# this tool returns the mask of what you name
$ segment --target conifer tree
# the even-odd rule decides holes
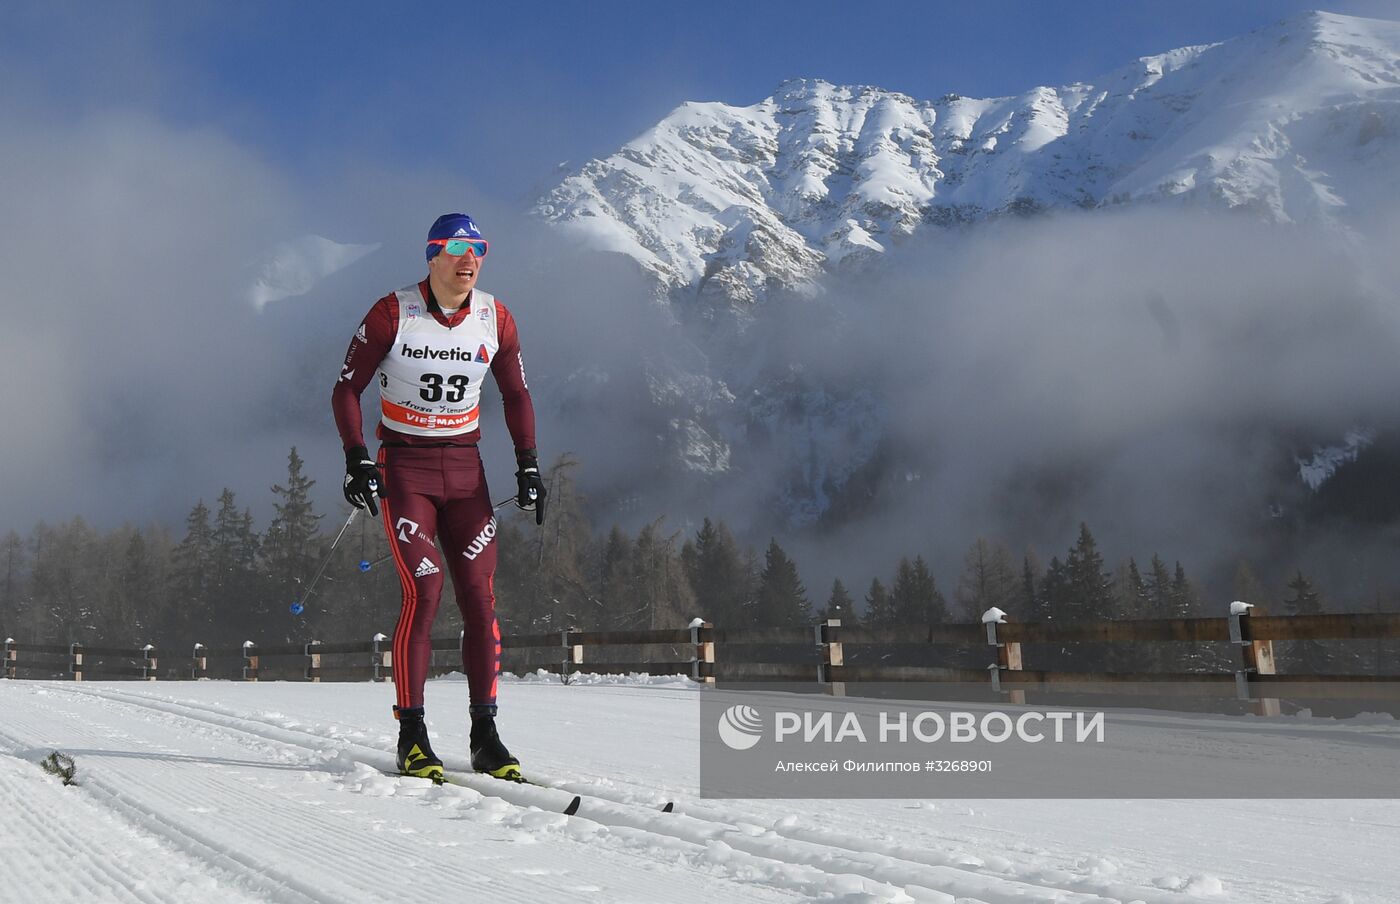
[[[713,523],[706,517],[693,542],[682,553],[690,585],[695,593],[701,616],[720,627],[742,627],[753,624],[753,592],[756,581],[753,565],[740,549],[724,522]]]
[[[1118,568],[1115,577],[1113,592],[1113,618],[1129,620],[1145,618],[1148,607],[1145,582],[1134,558],[1130,557],[1127,563]],[[1131,672],[1144,670],[1152,659],[1154,652],[1150,645],[1141,643],[1116,643],[1109,648],[1106,657],[1106,665],[1111,672]]]
[[[1172,617],[1173,605],[1171,589],[1172,578],[1160,556],[1154,553],[1149,566],[1149,571],[1144,582],[1149,614],[1142,617],[1160,619]]]
[[[236,643],[241,638],[246,639],[258,628],[265,625],[270,612],[266,595],[258,591],[258,564],[259,540],[254,530],[250,511],[238,509],[234,492],[225,487],[220,496],[218,508],[214,515],[211,533],[209,592],[213,637],[224,643]]]
[[[1183,619],[1200,617],[1204,614],[1198,592],[1187,578],[1183,564],[1177,560],[1168,593],[1170,618]],[[1171,669],[1179,671],[1194,672],[1217,671],[1225,665],[1211,648],[1199,643],[1180,643],[1171,645]]]
[[[1106,619],[1111,615],[1113,607],[1112,578],[1106,571],[1103,559],[1097,548],[1096,542],[1086,523],[1081,523],[1079,537],[1069,552],[1065,565],[1066,587],[1066,597],[1061,616],[1076,622],[1089,622]]]
[[[913,565],[907,557],[901,557],[890,590],[890,603],[894,624],[914,624],[921,621],[916,610],[921,608],[913,598]]]
[[[869,589],[865,597],[865,620],[872,625],[888,625],[895,624],[895,613],[888,593],[882,582],[877,578],[873,578]]]
[[[907,558],[901,558],[890,596],[896,622],[902,624],[929,624],[946,622],[948,618],[946,602],[938,589],[934,578],[921,556],[917,556],[912,564]]]
[[[851,597],[841,580],[837,578],[833,582],[832,588],[826,605],[819,615],[819,620],[839,619],[843,626],[852,626],[859,623],[859,617]]]
[[[1182,563],[1177,560],[1169,592],[1171,604],[1171,618],[1190,618],[1199,616],[1199,602],[1194,588],[1187,578]]]
[[[795,625],[810,624],[812,620],[810,604],[795,565],[775,539],[771,539],[765,554],[765,566],[759,580],[757,592],[757,623],[763,625]]]
[[[186,535],[173,551],[171,573],[172,600],[177,616],[175,620],[180,644],[185,645],[204,640],[211,627],[211,609],[210,590],[213,555],[212,530],[208,508],[201,499],[186,517]]]
[[[1115,611],[1118,616],[1125,619],[1138,619],[1149,618],[1151,610],[1146,583],[1134,558],[1130,557],[1127,564],[1123,567],[1116,583],[1116,600]]]
[[[1065,564],[1061,562],[1057,556],[1052,557],[1040,582],[1040,587],[1035,599],[1036,605],[1036,621],[1068,621],[1067,613],[1068,583]]]
[[[718,527],[706,516],[696,535],[684,542],[681,552],[681,559],[694,588],[699,592],[700,588],[698,583],[702,575],[702,555],[717,542]]]
[[[271,490],[278,501],[274,502],[275,515],[266,532],[264,549],[270,593],[274,598],[268,603],[272,609],[302,598],[322,553],[318,546],[320,515],[315,513],[310,491],[316,482],[303,474],[304,462],[293,445],[288,455],[288,474],[286,483],[273,485]],[[304,619],[311,622],[322,610],[324,597],[313,596],[307,603]],[[318,587],[315,593],[322,594],[323,590]]]
[[[1056,556],[1052,556],[1039,585],[1035,600],[1035,621],[1049,623],[1071,621],[1069,596],[1070,592],[1066,565]],[[1068,646],[1041,645],[1033,649],[1037,668],[1057,669],[1068,668]]]

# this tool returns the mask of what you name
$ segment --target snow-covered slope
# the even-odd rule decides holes
[[[1087,208],[1168,200],[1222,209],[1245,209],[1276,222],[1316,223],[1342,230],[1369,214],[1372,200],[1400,195],[1400,23],[1319,13],[1305,14],[1221,43],[1181,48],[1138,60],[1089,84],[1034,88],[1014,97],[918,99],[874,87],[833,85],[819,80],[791,80],[758,104],[687,103],[607,158],[586,163],[538,202],[535,212],[595,247],[632,256],[667,290],[755,302],[773,287],[803,293],[824,270],[861,263],[921,228],[1047,208]]]
[[[264,260],[254,267],[256,274],[247,291],[248,301],[260,311],[268,303],[306,293],[322,280],[379,248],[379,244],[343,244],[315,235],[306,235],[293,240],[281,243],[269,251]]]
[[[1347,432],[1341,445],[1318,447],[1309,458],[1298,457],[1297,461],[1300,479],[1310,488],[1315,490],[1331,477],[1342,464],[1355,461],[1360,452],[1375,441],[1375,432],[1364,428],[1357,428]]]
[[[1388,904],[1395,899],[1393,853],[1400,840],[1400,806],[1395,801],[1225,800],[705,800],[697,797],[698,691],[685,680],[561,685],[555,679],[504,684],[503,729],[535,776],[590,798],[575,818],[543,808],[569,793],[476,779],[483,791],[384,775],[392,765],[391,691],[374,684],[0,682],[0,867],[10,899],[35,904],[72,902],[336,902],[491,900],[529,902],[935,902],[967,904],[1213,904]],[[465,681],[440,680],[426,689],[436,748],[452,769],[464,768],[466,743]],[[1393,740],[1394,726],[1327,724],[1322,727],[1363,755]],[[65,788],[34,762],[55,747],[76,758],[78,785]],[[662,799],[675,800],[676,813],[658,812]],[[1164,716],[1158,734],[1174,730]]]
[[[1373,221],[1390,214],[1400,198],[1400,23],[1319,12],[1303,14],[1219,43],[1185,47],[1142,58],[1084,84],[1032,88],[1016,96],[980,99],[951,94],[925,100],[873,87],[794,79],[757,104],[686,103],[613,154],[578,167],[536,203],[535,214],[589,247],[625,254],[651,276],[664,309],[694,328],[686,340],[704,348],[704,360],[679,359],[649,367],[647,374],[669,461],[681,477],[715,486],[762,473],[757,492],[788,526],[822,523],[869,500],[896,415],[879,386],[858,385],[861,374],[825,378],[759,328],[784,301],[817,292],[825,277],[877,272],[901,241],[1038,210],[1099,211],[1172,207],[1247,217],[1255,224],[1298,226],[1335,237],[1345,248],[1371,240]],[[822,307],[786,314],[788,324],[817,323]],[[1016,271],[1022,292],[1049,288],[1032,273]],[[824,340],[837,356],[844,337],[839,328]],[[909,471],[934,470],[928,461],[894,462]],[[948,300],[930,284],[930,306]]]

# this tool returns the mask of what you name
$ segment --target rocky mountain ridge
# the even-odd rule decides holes
[[[950,94],[929,101],[869,86],[840,86],[814,79],[792,79],[757,104],[686,103],[612,155],[584,164],[538,201],[533,212],[589,245],[633,257],[671,298],[716,297],[743,304],[761,301],[773,290],[813,292],[821,274],[865,263],[919,230],[1034,211],[1166,202],[1253,213],[1274,222],[1318,224],[1345,233],[1371,213],[1371,200],[1400,190],[1400,23],[1316,12],[1295,17],[1233,39],[1146,56],[1089,83],[1033,88],[1017,96],[980,99]]]

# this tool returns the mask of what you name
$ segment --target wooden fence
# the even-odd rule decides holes
[[[1227,617],[1066,623],[1018,623],[991,609],[980,623],[848,627],[833,619],[816,625],[727,629],[696,620],[689,628],[629,631],[577,631],[503,636],[503,671],[548,671],[567,679],[577,673],[684,675],[701,682],[782,682],[815,685],[830,694],[844,695],[847,684],[923,682],[977,686],[1014,703],[1024,703],[1027,691],[1084,694],[1132,693],[1181,695],[1185,686],[1193,696],[1245,699],[1255,713],[1278,714],[1280,698],[1400,700],[1400,663],[1387,674],[1347,675],[1279,674],[1274,654],[1274,641],[1331,639],[1353,641],[1400,637],[1400,614],[1337,614],[1306,616],[1268,616],[1262,608],[1234,602]],[[5,640],[3,677],[14,679],[23,671],[67,672],[77,682],[89,677],[145,679],[210,677],[209,660],[233,661],[242,679],[367,680],[390,681],[394,673],[389,639],[381,634],[366,642],[259,645],[249,641],[235,647],[196,646],[183,663],[169,657],[158,659],[154,646],[133,649],[31,644]],[[1228,643],[1239,650],[1238,665],[1230,672],[1073,672],[1026,669],[1023,648],[1074,643]],[[870,646],[919,649],[920,665],[846,664],[848,649]],[[942,667],[948,646],[986,650],[990,661],[984,670]],[[457,651],[461,636],[432,639],[433,651]],[[630,659],[616,656],[616,648],[652,650],[650,655]],[[433,667],[434,675],[460,669],[454,665]],[[522,665],[524,651],[531,651],[536,662]]]

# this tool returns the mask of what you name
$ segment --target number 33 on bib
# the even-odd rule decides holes
[[[472,292],[470,316],[451,329],[432,317],[423,316],[416,286],[397,291],[399,316],[395,340],[380,365],[381,413],[385,425],[396,431],[411,435],[448,437],[472,432],[478,428],[480,388],[499,347],[496,300],[478,288]]]

